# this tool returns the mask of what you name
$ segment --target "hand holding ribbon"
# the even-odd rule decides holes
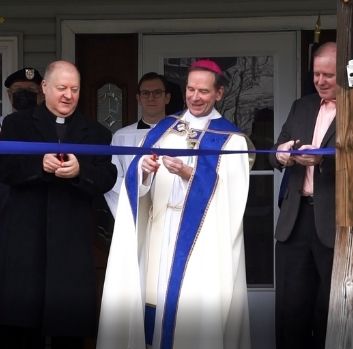
[[[322,155],[307,154],[303,153],[305,154],[293,155],[292,156],[292,157],[296,163],[297,163],[303,166],[314,166],[320,163],[322,159]],[[297,150],[299,150],[319,149],[318,148],[312,145],[303,145]]]
[[[295,143],[294,139],[278,146],[277,150],[284,151],[282,152],[277,152],[276,155],[277,160],[284,166],[293,166],[295,163],[294,159],[289,151],[292,149]]]

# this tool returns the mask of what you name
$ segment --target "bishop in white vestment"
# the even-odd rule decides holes
[[[149,347],[156,349],[250,349],[249,324],[242,221],[248,193],[249,179],[248,154],[214,155],[179,157],[136,156],[130,166],[121,191],[117,213],[119,228],[114,231],[106,275],[102,303],[97,349],[143,349]],[[187,89],[188,110],[180,117],[167,117],[148,133],[143,145],[147,147],[184,149],[247,150],[246,138],[213,108],[214,102],[221,97],[214,81],[216,71],[197,67],[189,73]],[[208,90],[209,96],[194,97],[195,105],[190,94]],[[207,104],[204,112],[198,113],[200,106]]]

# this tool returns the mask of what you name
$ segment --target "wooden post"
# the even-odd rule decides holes
[[[336,237],[333,269],[331,283],[331,289],[326,341],[326,349],[353,349],[353,224],[353,99],[353,88],[348,87],[346,66],[349,60],[353,59],[352,44],[353,0],[337,0],[337,84],[338,88],[336,102],[337,106],[336,123],[336,134],[337,138],[336,161]]]

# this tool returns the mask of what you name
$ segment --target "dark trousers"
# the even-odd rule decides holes
[[[46,349],[46,338],[42,333],[40,329],[30,328],[26,328],[11,326],[4,326],[0,325],[0,349]],[[49,347],[52,349],[84,349],[84,339],[80,337],[51,337],[50,343],[51,343]]]
[[[306,201],[302,200],[296,224],[289,239],[284,242],[277,241],[276,248],[276,349],[325,349],[325,343],[329,301],[333,255],[333,249],[322,244],[318,238],[315,228],[313,206]]]

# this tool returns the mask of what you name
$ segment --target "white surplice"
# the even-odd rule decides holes
[[[112,157],[112,162],[117,168],[117,180],[114,186],[111,190],[104,194],[107,203],[114,218],[116,218],[116,213],[120,191],[120,189],[129,165],[134,155],[127,155],[113,154]],[[127,126],[120,129],[113,134],[111,145],[114,146],[138,146],[149,130],[149,129],[137,129],[138,122]]]

